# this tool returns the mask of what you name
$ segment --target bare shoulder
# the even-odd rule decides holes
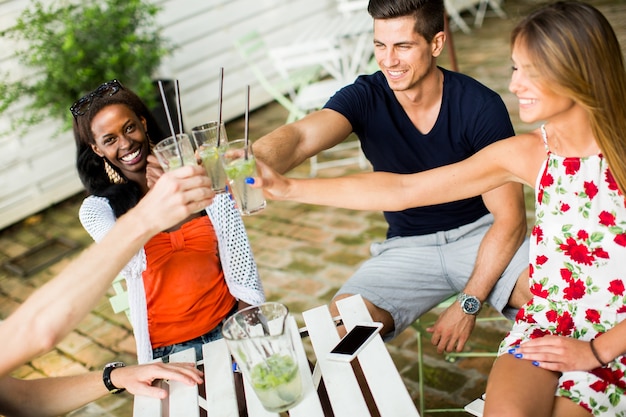
[[[510,158],[509,162],[512,166],[511,171],[528,185],[533,186],[540,169],[547,156],[540,131],[537,129],[532,131],[516,135],[501,142],[506,142],[507,152]]]

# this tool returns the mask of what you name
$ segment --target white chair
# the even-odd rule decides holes
[[[435,408],[427,409],[425,406],[425,392],[424,369],[424,355],[422,347],[425,328],[432,323],[425,324],[418,318],[411,326],[416,330],[418,351],[418,379],[419,407],[420,415],[431,413],[441,413],[469,411],[468,406],[473,412],[485,402],[481,399],[478,399],[463,408],[459,407],[453,408]],[[497,357],[497,351],[469,351],[467,350],[460,352],[447,352],[443,355],[445,360],[451,362],[456,362],[459,358],[478,357]],[[482,322],[501,321],[510,322],[507,318],[501,315],[490,317],[477,317],[477,324]],[[438,304],[435,308],[447,308],[456,301],[457,296],[456,294]],[[482,412],[476,415],[482,416]]]
[[[334,68],[339,68],[340,52],[332,45],[325,41],[309,42],[305,48],[297,44],[269,50],[258,31],[252,31],[237,40],[234,45],[264,89],[280,104],[288,110],[289,114],[286,122],[290,123],[303,117],[309,112],[320,109],[333,94],[348,83]],[[320,169],[357,164],[363,169],[368,166],[358,141],[348,141],[323,152],[332,160],[319,163],[317,155],[311,158],[310,176],[315,176]],[[261,68],[261,63],[269,61],[281,78],[273,83]],[[337,153],[356,149],[357,155],[334,157]]]
[[[129,320],[130,322],[130,310],[128,297],[125,280],[122,275],[118,275],[112,283],[112,287],[115,293],[116,294],[108,298],[114,312],[115,313],[119,313],[124,312]]]
[[[474,27],[481,27],[488,7],[491,7],[498,16],[503,19],[507,17],[500,5],[501,0],[444,0],[445,8],[453,23],[465,33],[471,33],[471,29],[460,14],[468,10],[474,17]]]
[[[348,14],[353,12],[366,11],[368,6],[369,0],[337,0],[337,5],[339,12]]]

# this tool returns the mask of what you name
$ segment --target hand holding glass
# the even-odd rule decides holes
[[[186,134],[176,134],[177,140],[175,142],[173,135],[159,142],[154,148],[154,152],[162,168],[166,172],[184,165],[197,165],[197,163],[193,148],[189,136]],[[180,155],[179,150],[182,154],[182,161]]]
[[[218,122],[212,121],[202,125],[192,128],[192,134],[198,154],[207,173],[213,184],[212,189],[217,193],[222,193],[226,191],[226,175],[222,164],[220,160],[217,144],[217,128]],[[220,128],[220,145],[227,145],[227,140],[226,131],[222,122]]]
[[[252,152],[252,145],[244,139],[239,139],[229,142],[219,149],[222,162],[225,171],[228,178],[229,189],[234,199],[238,209],[242,215],[251,215],[265,208],[266,202],[261,188],[252,188],[246,181],[246,177],[253,177],[257,176],[256,161]]]

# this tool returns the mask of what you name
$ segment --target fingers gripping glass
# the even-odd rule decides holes
[[[70,108],[71,113],[75,118],[84,115],[89,109],[94,98],[101,97],[111,96],[117,93],[119,90],[124,88],[118,80],[111,80],[113,81],[105,82],[92,92],[84,96],[75,102]]]

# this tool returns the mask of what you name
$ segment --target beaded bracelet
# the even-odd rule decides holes
[[[595,358],[603,367],[607,366],[608,363],[604,362],[600,357],[596,349],[595,348],[594,343],[595,339],[593,339],[589,342],[591,350]]]

